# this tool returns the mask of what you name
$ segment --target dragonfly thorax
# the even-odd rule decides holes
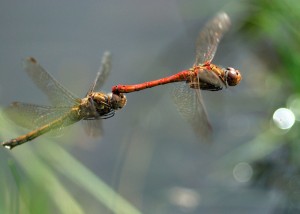
[[[86,98],[82,99],[81,105],[81,113],[85,119],[90,119],[107,118],[112,117],[114,114],[115,110],[119,110],[125,106],[127,101],[126,96],[121,93],[117,95],[117,94],[108,93],[108,94],[100,92],[91,92]]]
[[[81,117],[85,120],[90,120],[102,118],[108,118],[114,115],[114,110],[110,103],[110,98],[107,94],[100,92],[93,92],[89,94],[86,97],[81,100],[81,103],[79,107],[79,113]]]

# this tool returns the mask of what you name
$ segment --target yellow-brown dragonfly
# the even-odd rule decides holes
[[[81,120],[87,120],[86,127],[86,131],[91,135],[96,135],[101,133],[101,119],[106,119],[114,116],[116,110],[123,108],[127,102],[126,97],[122,93],[117,95],[110,93],[96,92],[103,85],[109,74],[111,69],[111,56],[109,52],[105,52],[103,56],[101,65],[96,77],[90,89],[83,99],[78,98],[65,88],[46,71],[34,58],[30,57],[25,60],[24,63],[25,70],[34,83],[46,94],[52,105],[53,106],[44,106],[19,102],[14,102],[7,108],[4,111],[8,117],[14,121],[19,125],[34,130],[26,134],[2,143],[5,148],[10,149],[34,139],[43,134],[52,130],[61,128],[72,124]]]

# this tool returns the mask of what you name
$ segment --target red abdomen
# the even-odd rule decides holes
[[[112,87],[112,93],[118,94],[119,93],[128,93],[142,90],[160,85],[162,85],[174,82],[186,81],[190,76],[191,75],[191,71],[189,70],[185,70],[171,76],[155,80],[138,84],[132,85],[117,85]]]

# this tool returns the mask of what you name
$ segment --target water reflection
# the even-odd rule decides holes
[[[195,191],[191,189],[182,187],[175,187],[171,188],[168,195],[170,203],[179,207],[184,211],[192,211],[196,209],[199,205],[201,200],[200,194]]]
[[[251,178],[253,174],[253,170],[252,168],[248,163],[244,162],[240,162],[234,167],[233,171],[233,175],[236,181],[237,181],[241,183],[248,182]]]
[[[294,113],[290,110],[286,108],[280,108],[276,110],[273,115],[273,120],[277,127],[281,129],[289,129],[294,125],[295,121],[295,117]]]

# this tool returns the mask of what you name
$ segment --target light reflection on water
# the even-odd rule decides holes
[[[273,120],[277,127],[281,129],[289,129],[294,125],[295,121],[295,117],[294,113],[290,110],[286,108],[280,108],[276,110],[273,115]]]
[[[253,171],[252,166],[245,162],[240,162],[234,167],[233,171],[233,175],[236,181],[242,183],[250,181],[251,178],[253,174]]]
[[[200,194],[195,191],[191,189],[182,187],[173,187],[169,190],[168,194],[169,193],[168,195],[170,203],[179,207],[184,211],[189,212],[194,210],[199,206],[201,199]]]

